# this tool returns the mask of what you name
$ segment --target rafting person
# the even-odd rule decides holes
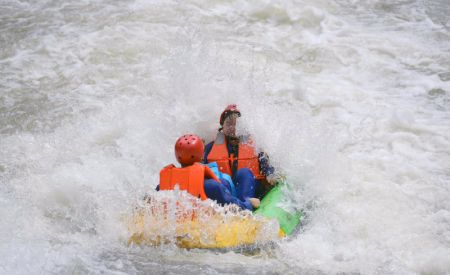
[[[270,165],[268,156],[263,152],[256,153],[253,142],[249,136],[238,136],[236,133],[236,123],[241,114],[235,103],[227,106],[221,114],[219,119],[220,127],[216,136],[215,140],[206,145],[203,159],[204,163],[209,163],[216,162],[219,168],[220,172],[230,175],[237,188],[239,195],[247,196],[256,193],[257,197],[261,198],[274,186],[278,179],[274,172],[274,168]],[[248,190],[254,186],[257,190]],[[238,196],[241,200],[244,198]]]
[[[220,172],[217,168],[217,164],[213,163],[206,165],[200,163],[204,153],[204,144],[201,138],[196,135],[188,134],[180,137],[175,144],[175,155],[182,168],[177,168],[175,165],[171,164],[163,168],[160,172],[160,182],[156,189],[157,191],[162,190],[173,190],[177,184],[180,189],[189,192],[190,194],[203,200],[210,199],[217,201],[221,205],[234,203],[242,209],[252,210],[259,207],[260,200],[254,197],[254,193],[248,192],[241,194],[241,190],[236,190],[230,177]],[[254,186],[248,186],[244,190],[254,190]],[[250,181],[242,184],[256,184]]]

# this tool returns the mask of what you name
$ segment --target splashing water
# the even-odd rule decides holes
[[[278,240],[279,223],[275,220],[271,220],[258,216],[252,215],[250,211],[242,211],[235,205],[220,206],[210,200],[202,201],[193,197],[186,192],[175,189],[174,191],[163,191],[146,196],[145,202],[136,207],[134,213],[128,222],[131,234],[130,243],[158,246],[165,244],[174,244],[182,248],[220,248],[229,250],[247,246],[256,247]]]

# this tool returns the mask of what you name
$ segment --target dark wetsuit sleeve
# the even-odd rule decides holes
[[[270,165],[269,159],[268,155],[263,152],[258,153],[258,157],[260,168],[261,173],[265,176],[267,176],[273,174],[275,169],[274,168],[274,167]]]
[[[213,141],[209,143],[205,146],[204,150],[204,154],[203,163],[206,164],[208,163],[208,161],[207,157],[211,151],[214,143],[214,141]]]
[[[223,183],[220,183],[211,179],[207,179],[204,183],[204,189],[207,197],[218,202],[219,204],[223,205],[232,203],[238,205],[241,209],[254,210],[248,198],[244,201],[239,200],[238,198],[233,196]]]

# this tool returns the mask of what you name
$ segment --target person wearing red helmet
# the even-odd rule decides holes
[[[263,152],[256,153],[254,143],[249,136],[238,136],[236,132],[236,125],[241,113],[236,104],[232,104],[227,106],[221,114],[219,120],[220,126],[215,140],[206,145],[203,160],[204,163],[217,162],[220,172],[229,174],[237,185],[237,191],[239,199],[244,199],[248,197],[261,197],[274,185],[277,180],[274,173],[274,169],[269,163],[268,156]]]
[[[231,194],[230,188],[230,184],[227,180],[221,179],[206,165],[201,164],[200,162],[204,153],[204,145],[202,139],[196,135],[188,134],[180,137],[175,144],[175,156],[177,160],[181,165],[181,169],[172,164],[165,167],[160,171],[160,182],[156,190],[173,190],[177,184],[179,189],[187,191],[190,194],[203,200],[210,198],[216,201],[220,204],[228,204],[233,203],[244,209],[252,210],[259,206],[259,200],[255,198],[248,198],[241,200]]]

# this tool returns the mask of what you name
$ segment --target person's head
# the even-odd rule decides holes
[[[222,128],[221,128],[225,136],[235,137],[236,135],[236,126],[237,118],[241,116],[240,112],[235,104],[231,104],[233,105],[228,105],[222,113],[220,117],[220,124]]]
[[[187,134],[182,136],[176,141],[175,146],[175,155],[177,160],[183,167],[188,166],[201,161],[204,153],[204,144],[202,140],[198,135]]]

